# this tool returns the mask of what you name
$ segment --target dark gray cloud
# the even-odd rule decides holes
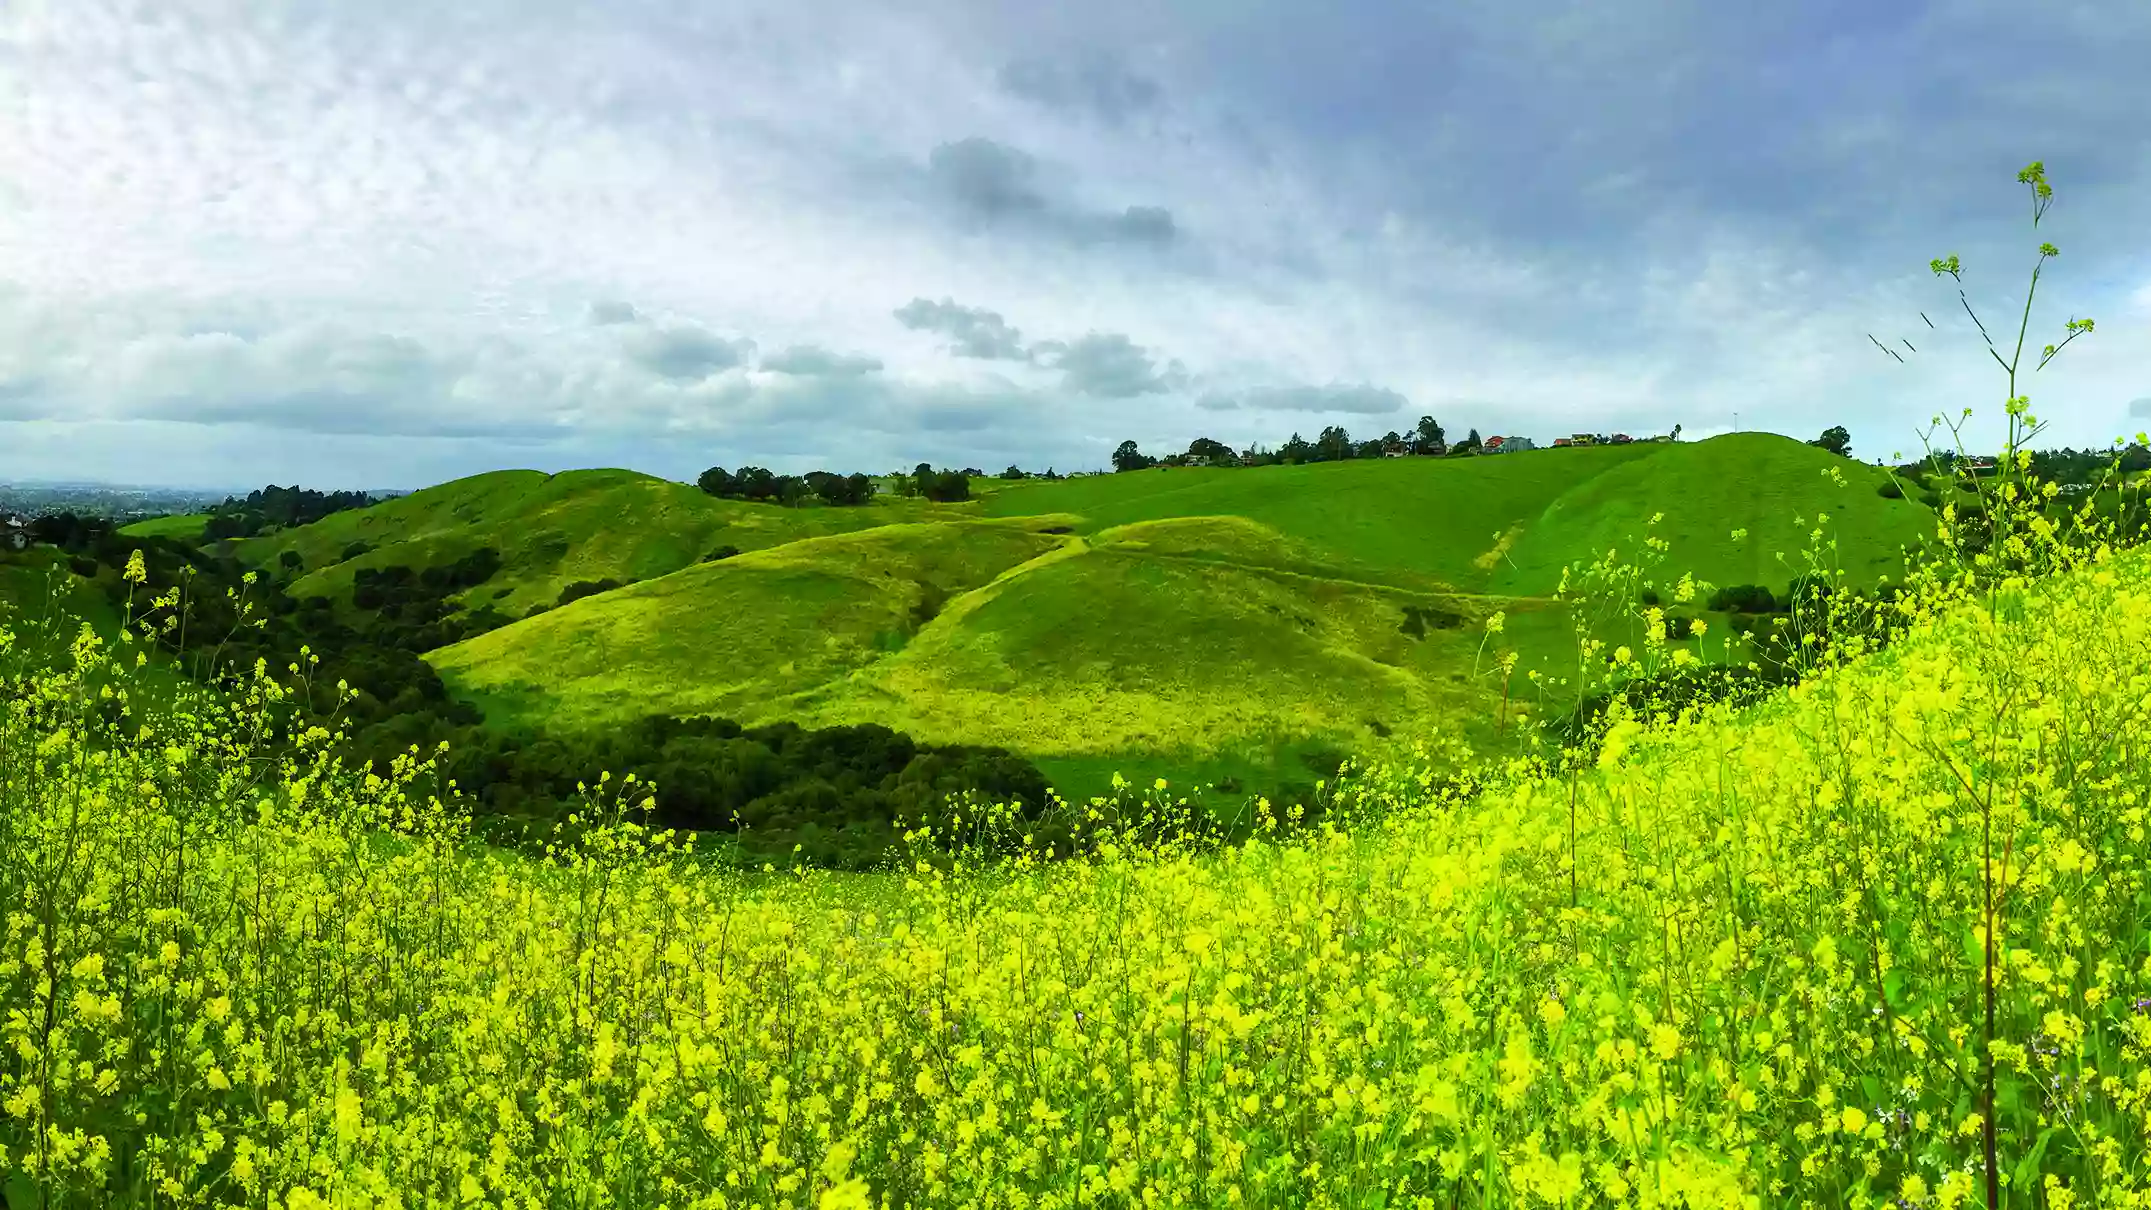
[[[2151,418],[2151,395],[2135,399],[2129,404],[2128,413],[2133,418]]]
[[[639,333],[629,341],[627,351],[629,358],[652,373],[673,380],[697,380],[719,371],[740,366],[755,348],[751,340],[729,340],[694,325],[679,325]]]
[[[1109,398],[1125,398],[1170,390],[1186,385],[1187,371],[1176,359],[1161,369],[1155,365],[1151,354],[1124,334],[1092,332],[1072,342],[1046,341],[1032,348],[1033,360],[1063,372],[1063,389],[1083,394]]]
[[[1012,94],[1053,109],[1085,113],[1117,126],[1159,107],[1163,90],[1155,80],[1129,70],[1106,53],[1093,51],[1060,58],[1029,57],[1012,60],[1001,68],[996,79],[1002,88]]]
[[[962,306],[945,297],[938,302],[918,297],[892,313],[906,328],[935,332],[952,338],[951,352],[958,356],[984,359],[1021,360],[1027,356],[1020,331],[1010,326],[1000,314],[987,309]]]
[[[854,377],[879,371],[884,367],[880,360],[870,356],[841,354],[813,345],[798,345],[761,358],[758,366],[761,370],[803,377]]]
[[[929,179],[964,211],[987,220],[1015,215],[1043,213],[1047,202],[1035,183],[1038,167],[1035,158],[1020,150],[985,138],[973,137],[935,147],[927,158]]]
[[[600,300],[589,303],[587,318],[594,325],[608,325],[634,323],[639,322],[642,317],[635,307],[623,301]]]
[[[1175,243],[1180,232],[1169,210],[1154,205],[1129,205],[1118,211],[1089,208],[1067,198],[1067,189],[1049,185],[1038,159],[1017,148],[979,136],[937,145],[928,156],[927,177],[933,193],[960,218],[979,227],[1025,232],[1082,244],[1117,244],[1159,247]]]
[[[1366,385],[1334,383],[1324,386],[1307,385],[1250,389],[1236,394],[1210,393],[1197,400],[1197,407],[1210,411],[1237,411],[1337,413],[1380,415],[1401,411],[1408,406],[1408,400],[1397,391]]]

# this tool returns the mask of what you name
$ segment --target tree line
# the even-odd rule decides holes
[[[1123,441],[1114,451],[1110,460],[1116,471],[1127,472],[1162,466],[1186,465],[1201,460],[1212,465],[1260,466],[1371,458],[1394,454],[1427,455],[1480,452],[1485,446],[1476,427],[1469,430],[1467,436],[1451,446],[1442,425],[1431,416],[1423,416],[1408,434],[1392,430],[1377,438],[1356,440],[1344,426],[1326,426],[1311,443],[1296,432],[1281,446],[1273,450],[1258,443],[1240,451],[1210,437],[1197,437],[1184,452],[1157,457],[1144,454],[1134,440]]]
[[[842,475],[818,470],[802,475],[781,475],[761,467],[747,466],[734,473],[723,467],[711,467],[698,476],[697,487],[714,497],[797,506],[815,500],[829,506],[858,506],[870,503],[878,492],[874,477],[861,473]],[[970,479],[985,477],[978,469],[940,470],[922,461],[912,472],[893,475],[895,493],[944,502],[970,500]]]
[[[367,507],[385,497],[362,491],[319,491],[296,486],[284,487],[272,485],[248,493],[245,498],[229,497],[212,508],[203,533],[206,540],[253,537],[267,531],[312,523],[336,512]]]

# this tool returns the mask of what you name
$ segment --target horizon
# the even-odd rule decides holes
[[[1658,0],[1611,15],[1575,0],[1404,13],[1372,0],[1243,11],[1198,1],[1034,12],[943,0],[900,14],[851,0],[696,11],[636,0],[598,12],[555,2],[474,11],[395,0],[360,11],[312,3],[182,15],[142,0],[84,0],[0,14],[0,119],[14,135],[0,151],[0,477],[427,485],[509,463],[550,470],[615,464],[682,479],[711,464],[776,469],[910,464],[923,446],[952,466],[1102,466],[1121,439],[1158,452],[1205,434],[1237,448],[1339,423],[1363,440],[1430,414],[1453,432],[1730,431],[1735,425],[1805,438],[1844,424],[1862,458],[1910,454],[1930,416],[1976,408],[1969,445],[2000,446],[2003,381],[1931,257],[1962,254],[1969,300],[1998,332],[2021,305],[2033,248],[2054,241],[2028,341],[2034,351],[2088,313],[2101,327],[2020,387],[2051,426],[2042,444],[2097,448],[2151,426],[2151,253],[2127,234],[2151,227],[2151,127],[2126,116],[2150,106],[2151,9],[2025,13],[1993,0],[1734,14],[1688,0]],[[2059,205],[2034,232],[2017,169],[2044,161]]]
[[[390,497],[408,495],[460,479],[489,474],[528,471],[553,475],[582,471],[620,470],[692,486],[699,471],[677,478],[625,464],[593,464],[548,470],[530,465],[505,465],[485,467],[452,478],[394,486],[299,481],[258,483],[236,486],[229,484],[194,485],[117,480],[42,480],[22,478],[0,478],[0,489],[58,490],[75,489],[153,493],[158,492],[206,496],[220,493],[229,498],[244,499],[247,494],[270,486],[323,492],[354,491]],[[2146,444],[2133,438],[2115,438],[2110,445],[2087,447],[2040,442],[2023,447],[2032,452],[2114,453]],[[1679,444],[1696,444],[1725,436],[1762,434],[1813,446],[1815,440],[1769,430],[1743,428],[1699,436],[1680,435]],[[1109,458],[1096,465],[1073,465],[1066,467],[1023,468],[1028,479],[1038,477],[1047,468],[1062,474],[1116,474]],[[1900,467],[1925,459],[1911,454],[1895,461],[1860,452],[1856,444],[1849,460],[1866,465]],[[1541,440],[1530,433],[1498,433],[1504,438],[1523,436],[1535,441],[1534,454],[1553,450],[1552,437]],[[862,471],[877,479],[909,472],[900,468],[893,471]],[[1274,451],[1284,443],[1257,441],[1251,447]],[[1991,460],[1999,455],[1964,451],[1961,457]],[[998,479],[1001,472],[980,466],[981,478]],[[956,465],[926,459],[939,470],[962,469]],[[831,467],[809,467],[844,474],[855,472]],[[1630,434],[1636,443],[1649,443],[1649,436]],[[1959,453],[1937,446],[1933,456]],[[737,463],[726,468],[736,471],[754,463]],[[804,470],[776,472],[782,474],[805,474]],[[1144,451],[1148,456],[1163,457],[1158,451]],[[1481,437],[1489,439],[1498,434],[1486,433]],[[1171,452],[1183,452],[1184,443]],[[1355,440],[1366,440],[1355,433]]]

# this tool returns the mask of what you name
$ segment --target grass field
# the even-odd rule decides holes
[[[1932,529],[1932,513],[1916,503],[1879,497],[1884,472],[1774,434],[1746,432],[1696,442],[1553,449],[1479,458],[1369,460],[1245,469],[1177,468],[1023,486],[993,496],[983,507],[993,516],[1049,511],[1081,514],[1085,532],[1171,517],[1225,515],[1248,518],[1336,559],[1367,567],[1421,573],[1461,589],[1543,596],[1558,585],[1562,564],[1628,543],[1652,514],[1663,512],[1670,521],[1668,564],[1723,583],[1788,581],[1794,573],[1776,565],[1776,552],[1805,550],[1813,518],[1826,511],[1864,566],[1847,566],[1856,580],[1897,569],[1890,556]],[[1833,468],[1846,480],[1842,488],[1826,477]],[[1737,526],[1750,530],[1746,540],[1729,536]]]
[[[209,513],[167,516],[140,521],[120,528],[122,534],[137,537],[168,537],[187,542],[197,542],[202,539]]]
[[[1787,583],[1797,571],[1774,556],[1805,549],[1821,512],[1853,582],[1900,571],[1899,552],[1932,528],[1928,509],[1876,494],[1882,473],[1779,436],[1746,433],[1697,443],[1553,450],[1475,459],[1406,459],[1244,469],[1177,469],[1059,481],[999,482],[960,513],[1073,532],[982,562],[972,579],[937,577],[918,563],[934,551],[914,525],[862,529],[845,541],[791,539],[822,525],[883,523],[933,506],[805,511],[711,501],[690,489],[616,471],[540,479],[523,472],[455,483],[323,524],[336,533],[278,535],[311,558],[351,534],[405,532],[402,543],[300,580],[299,591],[339,591],[354,565],[453,558],[483,533],[509,545],[543,532],[579,532],[575,560],[544,571],[513,547],[507,604],[538,599],[567,580],[658,568],[697,546],[753,532],[764,553],[725,565],[689,568],[482,635],[431,656],[450,686],[501,720],[601,721],[656,708],[813,724],[880,722],[933,742],[998,744],[1035,758],[1071,794],[1100,793],[1113,772],[1261,785],[1307,780],[1338,752],[1380,753],[1433,734],[1484,741],[1501,722],[1499,672],[1479,656],[1487,615],[1504,612],[1523,670],[1572,671],[1573,632],[1550,600],[1565,563],[1633,547],[1653,513],[1665,513],[1666,566],[1692,567],[1720,582]],[[948,549],[1014,533],[957,522]],[[928,603],[915,584],[922,576],[946,596]]]
[[[944,602],[1060,545],[1064,539],[1035,532],[1050,521],[901,523],[850,534],[804,539],[602,593],[438,651],[431,658],[452,687],[478,701],[491,718],[510,723],[537,718],[570,725],[653,711],[718,713],[750,722],[790,716],[794,699],[902,647]]]

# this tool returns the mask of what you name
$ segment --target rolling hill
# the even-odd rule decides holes
[[[492,545],[504,568],[464,599],[523,619],[429,654],[446,682],[501,723],[597,724],[651,711],[721,714],[744,722],[883,723],[933,743],[997,743],[1035,758],[1072,791],[1089,792],[1113,772],[1272,779],[1428,734],[1490,735],[1501,694],[1482,640],[1486,616],[1499,609],[1527,665],[1573,663],[1566,623],[1549,602],[1565,564],[1617,550],[1630,559],[1646,520],[1669,542],[1662,580],[1688,569],[1709,582],[1787,584],[1821,514],[1855,583],[1892,575],[1933,524],[1923,505],[1881,497],[1882,472],[1772,434],[1740,434],[1691,443],[1551,450],[1473,459],[1397,459],[1238,469],[1180,469],[1001,485],[962,506],[893,499],[862,508],[789,508],[712,499],[691,487],[627,471],[501,472],[458,481],[240,545],[242,558],[269,567],[288,549],[304,560],[294,593],[346,599],[357,569],[403,564],[422,569]],[[542,613],[567,583],[604,578],[640,581]],[[720,543],[746,552],[715,564],[696,561]]]
[[[250,564],[272,567],[287,550],[298,553],[304,573],[291,586],[292,593],[348,602],[357,570],[402,565],[419,569],[451,562],[483,546],[502,555],[504,568],[475,598],[513,617],[556,602],[562,587],[578,581],[642,580],[690,566],[720,545],[751,552],[805,538],[863,529],[933,515],[963,515],[967,507],[900,498],[852,508],[788,508],[714,498],[691,486],[627,470],[600,469],[551,474],[526,470],[492,472],[441,484],[364,509],[336,513],[314,524],[241,541],[238,556]],[[343,554],[357,542],[369,549],[354,558]]]
[[[1896,552],[1931,532],[1933,514],[1915,502],[1878,496],[1886,472],[1774,434],[1742,432],[1696,442],[1553,449],[1479,458],[1369,460],[1244,469],[1177,468],[1050,483],[1025,483],[985,501],[987,515],[1010,516],[1049,511],[1082,514],[1086,533],[1137,521],[1219,514],[1247,517],[1342,560],[1436,577],[1461,589],[1535,595],[1553,591],[1564,564],[1614,547],[1627,548],[1650,515],[1664,513],[1658,532],[1672,543],[1665,563],[1718,583],[1787,582],[1775,554],[1804,551],[1816,514],[1829,513],[1848,553],[1856,551],[1860,564],[1846,569],[1857,580],[1901,570]]]
[[[570,725],[647,712],[716,713],[750,722],[789,716],[788,703],[897,649],[947,601],[1059,546],[1065,539],[1040,532],[1062,518],[893,524],[857,533],[802,539],[602,593],[438,651],[431,658],[452,686],[469,693],[492,717],[544,719]]]

